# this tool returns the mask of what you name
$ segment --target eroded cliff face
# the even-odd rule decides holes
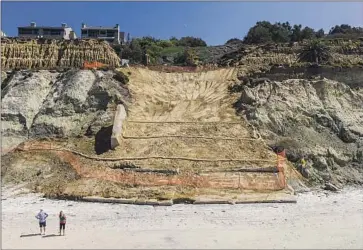
[[[96,40],[63,40],[41,39],[2,38],[1,49],[1,68],[6,70],[17,69],[44,69],[67,68],[82,68],[86,61],[95,61],[106,64],[109,68],[120,67],[120,59],[115,52],[107,42]]]
[[[314,79],[285,79],[289,77],[271,80],[274,74],[266,75],[264,79],[251,81],[246,84],[241,84],[239,87],[242,92],[240,99],[236,104],[237,111],[258,128],[262,136],[267,140],[270,145],[283,145],[287,150],[289,160],[296,163],[304,156],[308,158],[314,174],[312,180],[319,183],[330,182],[337,184],[363,184],[363,81],[353,76],[361,71],[356,71],[350,73],[345,71],[342,76],[338,73],[327,75],[333,79],[328,79],[321,75]]]
[[[18,71],[10,75],[2,83],[2,145],[4,153],[20,143],[31,138],[48,137],[75,137],[86,134],[93,135],[103,127],[112,125],[113,111],[117,104],[121,103],[126,105],[130,99],[128,89],[121,83],[114,79],[114,73],[109,71],[73,70],[62,72],[41,70],[39,71]]]
[[[2,153],[30,139],[49,138],[53,145],[72,149],[88,155],[101,154],[105,157],[136,156],[154,154],[177,157],[199,157],[203,160],[215,157],[236,158],[257,156],[262,152],[267,153],[260,156],[264,162],[269,156],[275,165],[275,154],[263,144],[254,144],[256,130],[249,127],[251,122],[270,146],[281,145],[286,148],[289,161],[297,163],[304,154],[313,170],[310,180],[316,184],[328,182],[338,185],[363,183],[363,110],[362,59],[361,51],[342,51],[335,49],[332,64],[348,64],[355,69],[348,67],[344,69],[330,65],[324,68],[313,68],[297,63],[298,46],[270,48],[259,46],[241,49],[225,56],[219,61],[219,65],[235,67],[211,72],[163,74],[143,69],[124,69],[131,79],[128,85],[135,99],[130,105],[129,89],[110,71],[71,70],[65,71],[42,70],[2,72]],[[69,195],[101,195],[110,193],[123,197],[159,195],[163,188],[157,186],[147,189],[135,187],[141,183],[150,185],[157,181],[170,182],[170,178],[180,178],[179,170],[187,169],[193,171],[241,167],[241,162],[235,166],[231,163],[211,164],[207,161],[185,163],[185,159],[137,160],[101,161],[64,151],[50,153],[56,159],[64,159],[75,171],[61,193]],[[43,147],[42,155],[31,152],[14,152],[4,156],[11,177],[17,168],[34,168],[31,178],[40,169],[38,162],[49,158],[48,145],[40,140],[24,143],[30,147]],[[108,141],[97,144],[98,139],[110,138],[115,107],[120,103],[125,105],[130,119],[126,124],[124,146],[116,150],[104,151],[103,145],[109,145]],[[136,169],[141,166],[154,171],[160,171],[159,167],[171,169],[174,176],[165,178],[147,173],[138,173],[140,182],[135,182],[135,173],[125,173],[119,168]],[[242,95],[229,94],[228,90],[239,78],[244,82],[237,86]],[[188,122],[182,125],[169,123],[146,124],[145,121],[160,122],[171,121]],[[95,55],[89,48],[84,52],[92,58],[100,58],[100,50]],[[75,59],[67,66],[80,67],[84,61]],[[125,179],[133,183],[137,194],[133,194]],[[232,179],[227,180],[225,174],[221,179],[227,185],[234,185]],[[227,123],[219,124],[224,121],[242,123],[235,127]],[[254,177],[249,178],[253,183],[266,185]],[[243,167],[263,167],[256,164],[246,163]],[[29,59],[16,62],[28,67]],[[234,101],[237,112],[246,119],[236,116],[233,106]],[[196,195],[193,187],[186,196]],[[22,54],[19,46],[15,51],[20,58]],[[215,122],[211,125],[198,123],[202,121]],[[52,194],[59,193],[59,189],[47,191]],[[220,142],[222,134],[229,139]],[[185,181],[195,180],[189,176],[185,176]],[[29,67],[41,67],[36,62]],[[199,138],[182,138],[194,135]],[[59,64],[49,64],[51,69]],[[152,190],[153,195],[143,193]],[[40,176],[43,183],[46,177]],[[18,67],[16,63],[10,68]],[[62,171],[60,179],[64,179]]]
[[[24,142],[15,150],[3,156],[2,183],[17,182],[26,183],[33,191],[42,192],[51,197],[79,197],[92,196],[115,197],[139,200],[144,199],[172,200],[189,199],[198,200],[219,198],[224,202],[241,202],[255,192],[265,193],[262,199],[266,199],[266,192],[277,194],[290,194],[292,190],[285,185],[285,177],[297,187],[303,186],[300,176],[287,162],[285,174],[277,173],[276,154],[270,150],[248,123],[236,115],[233,105],[236,96],[228,94],[228,89],[236,80],[236,70],[232,68],[204,72],[182,73],[172,73],[158,72],[143,68],[126,68],[118,70],[119,76],[128,76],[129,81],[126,88],[114,79],[114,72],[98,72],[77,70],[60,73],[47,71],[31,72],[18,72],[4,83],[3,114],[5,141],[11,137]],[[117,103],[128,103],[128,89],[132,95],[132,102],[127,109],[127,116],[122,126],[122,137],[117,148],[109,151],[111,134],[107,134],[107,128],[112,128],[112,119]],[[83,136],[93,132],[94,137]],[[31,137],[37,140],[26,140]]]

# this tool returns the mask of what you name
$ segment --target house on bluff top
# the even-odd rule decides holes
[[[18,37],[23,38],[41,38],[67,40],[76,39],[76,35],[72,28],[67,26],[67,24],[63,23],[62,23],[60,27],[44,26],[37,26],[35,22],[31,22],[30,26],[26,26],[18,27]]]
[[[106,41],[112,44],[123,44],[127,41],[125,32],[120,32],[119,26],[117,23],[114,27],[94,26],[88,26],[87,27],[85,23],[82,23],[81,32],[81,38],[84,39],[98,39]]]

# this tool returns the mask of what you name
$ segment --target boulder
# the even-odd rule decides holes
[[[319,170],[327,170],[328,168],[328,164],[325,158],[321,156],[317,156],[319,157],[314,157],[313,162],[313,167]]]
[[[242,91],[240,100],[244,103],[249,105],[253,105],[256,101],[255,96],[254,98],[253,92],[248,88],[247,87],[243,88],[243,91]]]
[[[340,131],[339,136],[343,142],[348,143],[352,143],[356,141],[357,140],[357,136],[353,134],[350,130],[345,127],[342,127]]]
[[[350,157],[342,155],[343,154],[339,154],[331,147],[330,146],[327,150],[327,155],[333,158],[336,163],[341,166],[345,166],[351,160]]]
[[[328,183],[325,184],[324,189],[325,190],[327,190],[335,192],[339,191],[339,188],[336,186],[328,182]]]

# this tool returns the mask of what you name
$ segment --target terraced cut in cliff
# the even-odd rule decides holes
[[[132,199],[171,199],[178,200],[183,199],[204,200],[242,201],[247,199],[245,195],[253,193],[271,193],[284,195],[289,192],[284,185],[282,177],[277,171],[277,156],[268,148],[255,130],[247,122],[236,115],[233,105],[238,97],[228,93],[228,87],[236,82],[236,71],[232,69],[222,69],[213,71],[189,73],[163,73],[140,68],[121,69],[130,79],[128,87],[132,97],[131,103],[128,107],[127,118],[123,125],[123,131],[120,145],[114,150],[108,150],[97,156],[94,150],[95,145],[92,139],[80,138],[28,142],[24,143],[7,159],[9,168],[15,173],[23,171],[13,167],[25,162],[34,162],[26,152],[32,152],[45,161],[49,156],[59,159],[66,165],[73,168],[74,174],[64,182],[53,181],[45,186],[40,183],[36,184],[37,189],[51,196],[91,196],[114,197]],[[287,178],[300,178],[287,163],[284,171]],[[16,164],[11,158],[18,159]],[[49,171],[49,166],[42,175]]]
[[[125,157],[133,155],[144,158],[139,160],[132,160],[133,165],[152,170],[160,170],[177,171],[176,175],[197,175],[203,178],[199,187],[213,189],[228,188],[234,191],[241,192],[248,190],[268,191],[284,189],[276,173],[265,171],[261,174],[261,169],[271,169],[276,168],[276,156],[259,137],[251,126],[236,115],[232,105],[236,97],[228,93],[228,87],[236,81],[236,71],[232,69],[222,69],[213,71],[193,73],[164,73],[137,68],[123,70],[130,78],[129,88],[134,100],[128,111],[128,116],[123,128],[123,138],[120,145],[116,150],[105,153],[105,157]],[[182,186],[184,182],[179,182]]]

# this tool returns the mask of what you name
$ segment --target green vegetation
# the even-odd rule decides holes
[[[257,22],[254,26],[250,28],[245,38],[244,39],[244,43],[249,44],[255,44],[270,43],[272,42],[276,43],[299,42],[305,40],[309,40],[313,39],[338,37],[347,38],[358,38],[363,36],[363,28],[359,27],[352,27],[345,24],[333,26],[326,36],[323,29],[316,31],[310,27],[306,27],[302,28],[302,25],[297,25],[291,26],[289,22],[281,23],[280,22],[273,24],[267,21],[260,21],[262,22]]]
[[[183,52],[179,53],[178,54],[174,61],[176,65],[189,66],[197,66],[199,63],[199,57],[194,49],[190,48],[186,48]]]
[[[240,44],[244,42],[240,39],[236,38],[231,38],[233,39],[230,39],[225,43],[226,45],[231,44]]]
[[[343,25],[337,25],[334,27],[332,27],[328,34],[334,37],[344,37],[348,38],[357,37],[362,37],[363,35],[363,28],[361,27],[350,27],[352,26],[345,24],[341,24]]]
[[[273,24],[267,21],[260,21],[250,28],[243,40],[236,38],[229,39],[225,44],[229,48],[217,47],[208,47],[205,41],[200,38],[188,36],[179,39],[175,37],[165,40],[157,39],[149,36],[140,38],[133,39],[129,44],[121,46],[114,46],[115,51],[124,59],[129,59],[131,64],[142,64],[146,61],[145,54],[149,54],[150,64],[155,65],[166,64],[173,65],[194,66],[208,62],[213,63],[227,53],[233,53],[233,50],[239,46],[249,45],[278,44],[288,44],[292,45],[296,42],[307,45],[299,57],[301,62],[323,63],[327,61],[331,53],[335,52],[347,54],[361,53],[363,49],[363,28],[359,27],[352,27],[345,24],[333,26],[326,35],[323,29],[315,30],[309,27],[304,27],[300,24],[293,25],[288,22],[283,23],[279,22]],[[329,53],[327,46],[333,47]]]
[[[119,71],[115,71],[114,79],[122,83],[122,84],[126,84],[130,81],[129,80],[128,76],[123,73],[124,72]]]
[[[328,62],[331,56],[329,48],[319,40],[313,40],[307,45],[305,47],[299,55],[299,61],[303,62],[307,62],[316,63],[316,64]]]
[[[130,43],[122,48],[121,55],[122,58],[129,59],[132,63],[139,64],[144,62],[144,56],[146,52],[149,55],[151,64],[158,64],[160,59],[164,61],[168,61],[168,56],[171,57],[169,63],[175,64],[174,63],[190,65],[194,64],[195,58],[193,60],[191,59],[192,55],[188,55],[188,53],[192,53],[196,54],[194,50],[186,49],[190,52],[185,52],[186,48],[207,47],[207,43],[200,38],[189,37],[183,37],[179,39],[172,37],[168,40],[162,40],[151,37],[147,37],[137,38],[133,39]]]

